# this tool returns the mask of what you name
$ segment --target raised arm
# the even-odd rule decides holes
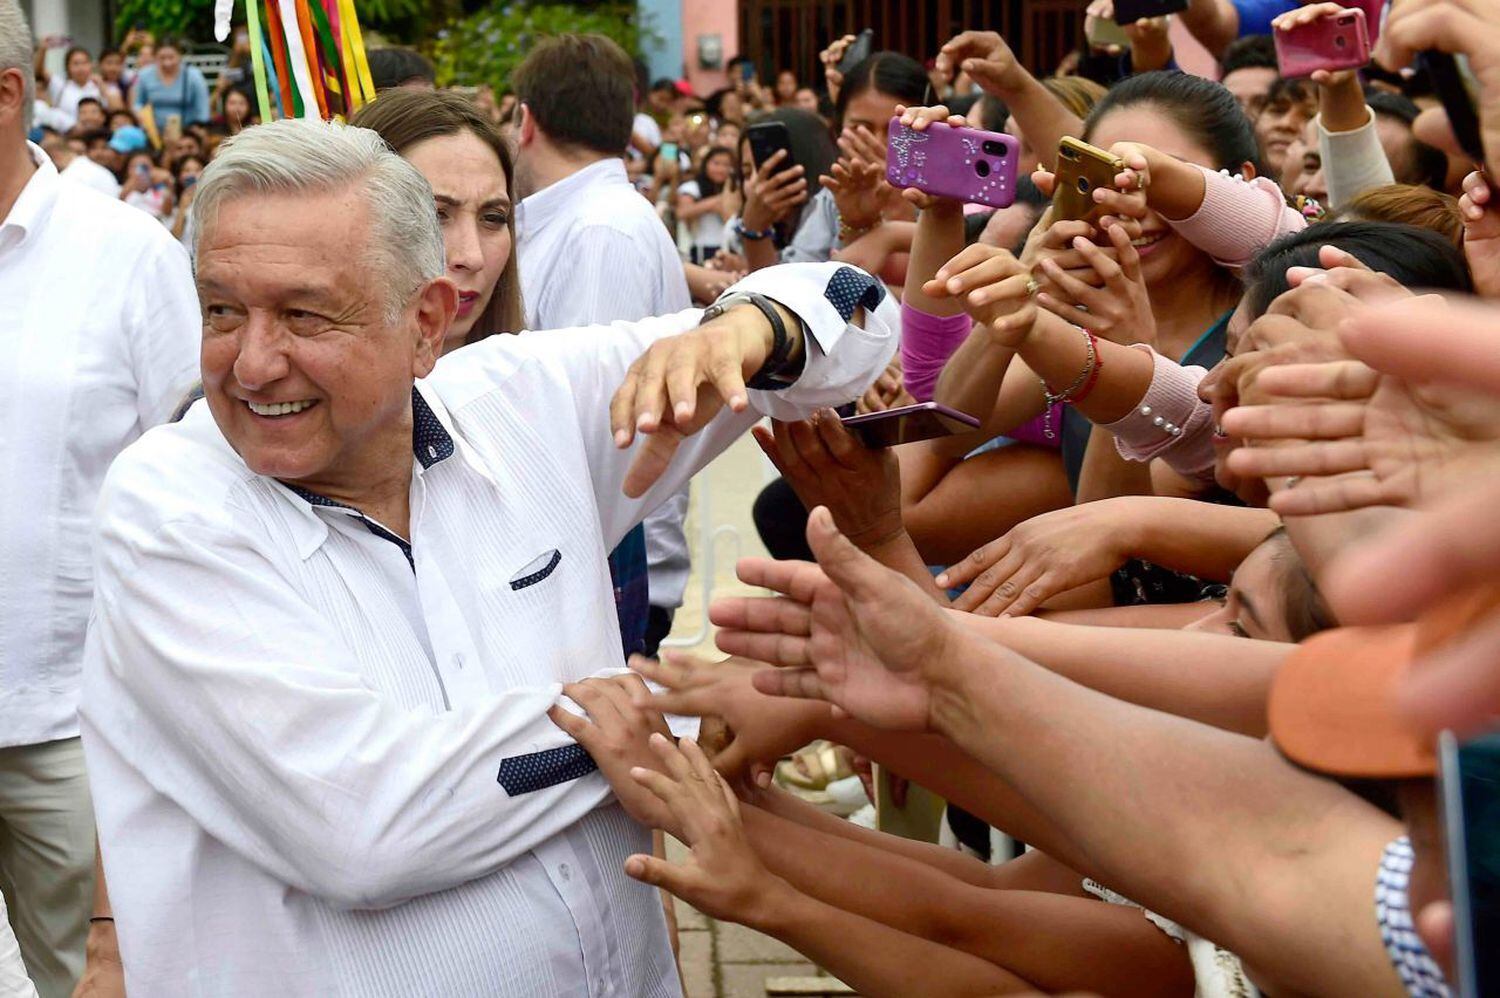
[[[795,670],[762,674],[756,684],[769,692],[820,696],[875,724],[931,727],[969,752],[1056,824],[1060,846],[1084,857],[1084,871],[1133,899],[1230,949],[1282,988],[1320,993],[1401,994],[1370,916],[1370,882],[1386,844],[1400,833],[1400,824],[1332,782],[1298,770],[1263,742],[1121,701],[1081,685],[961,628],[904,582],[875,565],[835,533],[825,513],[813,512],[808,538],[828,576],[797,577],[810,570],[790,563],[753,562],[740,566],[745,582],[800,593],[814,637],[798,640],[787,632],[801,626],[793,612],[781,611],[774,628],[775,660]],[[744,632],[727,625],[719,634],[720,647],[753,654],[772,650],[764,614],[741,604]],[[1027,841],[1057,856],[1050,837]],[[1079,793],[1080,780],[1097,792]],[[1298,931],[1285,929],[1291,914]]]
[[[950,79],[963,71],[987,93],[1003,101],[1048,169],[1055,169],[1058,144],[1063,137],[1082,134],[1082,122],[1059,101],[1022,65],[1004,39],[996,32],[966,31],[946,43],[936,57],[937,67]],[[1023,164],[1029,170],[1035,164]]]

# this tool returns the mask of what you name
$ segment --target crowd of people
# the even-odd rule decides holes
[[[658,79],[607,38],[570,34],[537,42],[503,87],[437,87],[431,64],[410,48],[369,53],[379,96],[346,121],[258,120],[244,33],[212,88],[176,42],[133,31],[116,50],[68,49],[57,73],[14,0],[0,0],[0,464],[10,469],[0,539],[0,995],[681,995],[671,898],[779,938],[864,995],[1146,994],[1482,995],[1500,980],[1500,795],[1466,821],[1467,859],[1452,856],[1438,789],[1440,732],[1480,771],[1500,772],[1500,527],[1500,204],[1486,170],[1500,164],[1500,8],[1467,0],[1404,0],[1371,16],[1375,62],[1283,79],[1270,35],[1346,16],[1336,2],[1192,0],[1182,12],[1120,26],[1129,47],[1090,43],[1045,76],[996,32],[962,30],[934,53],[847,55],[863,38],[831,39],[818,81],[735,58],[719,91]],[[770,594],[721,600],[710,610],[723,662],[659,653],[692,568],[684,527],[692,477],[748,431],[780,474],[748,503],[770,557],[741,561],[739,579]],[[995,208],[889,182],[891,140],[958,126],[1008,134],[1021,167],[1011,205]],[[881,447],[844,423],[923,402],[968,414],[974,427]],[[934,842],[877,831],[861,804],[901,813],[918,790],[947,802]],[[1060,178],[1080,140],[1113,165],[1080,204]],[[1169,31],[1174,16],[1219,62],[1217,80],[1178,70]],[[1464,56],[1474,128],[1423,52]],[[1114,18],[1112,0],[1093,0],[1085,33]],[[664,834],[690,847],[685,861],[665,858]]]

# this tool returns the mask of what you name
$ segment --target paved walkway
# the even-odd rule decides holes
[[[716,659],[724,656],[714,648],[703,602],[702,574],[706,561],[701,548],[702,514],[706,506],[712,526],[722,531],[715,546],[714,578],[710,598],[752,591],[734,579],[734,560],[739,557],[765,554],[751,519],[751,504],[766,481],[769,465],[748,433],[695,479],[687,529],[694,564],[685,600],[674,621],[673,639],[703,635],[702,640],[684,650]],[[687,998],[765,998],[769,978],[802,978],[818,976],[822,973],[792,948],[737,924],[714,921],[677,901],[681,961]],[[686,848],[669,839],[668,856],[681,858]],[[737,543],[721,528],[731,528],[737,535]]]

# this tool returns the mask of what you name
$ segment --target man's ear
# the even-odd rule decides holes
[[[420,378],[430,373],[442,351],[442,346],[454,319],[458,304],[458,291],[455,284],[444,276],[427,282],[418,293],[416,303],[416,346],[413,376]]]
[[[0,120],[6,120],[13,116],[16,121],[24,121],[26,110],[24,106],[25,96],[25,72],[30,70],[11,68],[0,73]]]
[[[518,145],[524,146],[532,143],[535,139],[537,128],[536,120],[528,105],[523,102],[518,104],[518,121],[516,130]]]
[[[1258,173],[1253,163],[1247,161],[1242,163],[1238,172],[1247,181],[1255,179]]]

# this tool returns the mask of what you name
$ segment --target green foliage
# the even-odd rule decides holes
[[[131,28],[139,26],[153,32],[157,38],[175,36],[206,44],[213,42],[212,32],[214,0],[116,0],[116,36],[122,38]],[[430,17],[444,15],[450,5],[443,0],[356,0],[355,6],[362,28],[380,30],[401,29]],[[244,0],[236,0],[233,24],[245,24]]]
[[[598,33],[613,39],[632,55],[640,53],[642,43],[655,38],[648,24],[642,24],[633,2],[608,2],[577,7],[559,3],[533,3],[522,0],[492,0],[488,7],[448,23],[425,49],[435,64],[438,86],[490,84],[498,93],[505,90],[512,71],[540,38],[565,33]]]

